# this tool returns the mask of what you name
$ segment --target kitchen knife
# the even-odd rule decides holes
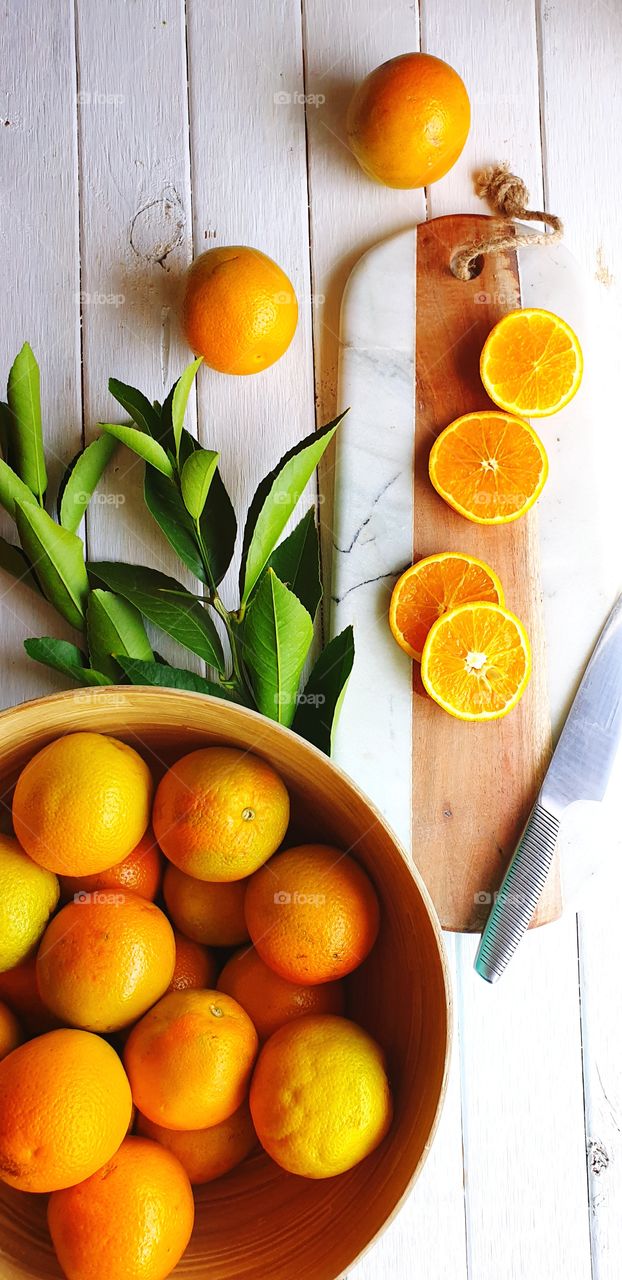
[[[487,982],[494,983],[501,976],[528,927],[546,880],[553,856],[562,815],[569,806],[579,800],[600,801],[604,795],[622,732],[622,594],[614,606],[601,633],[574,700],[540,790],[500,888],[480,942],[475,961],[475,969]]]

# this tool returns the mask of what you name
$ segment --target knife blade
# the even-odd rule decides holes
[[[481,938],[475,961],[475,969],[488,983],[496,982],[506,968],[529,924],[546,880],[555,849],[561,819],[565,810],[578,800],[599,801],[603,798],[622,736],[622,594],[617,600],[599,637],[576,694],[542,785],[510,863]]]

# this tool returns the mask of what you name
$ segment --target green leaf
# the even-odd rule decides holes
[[[191,651],[222,672],[225,666],[222,648],[215,626],[206,609],[178,581],[148,567],[108,562],[99,562],[88,565],[90,573],[113,591],[133,603],[147,619]]]
[[[225,688],[191,671],[156,662],[146,662],[120,656],[119,664],[131,682],[136,685],[147,685],[194,691],[229,700],[236,700]]]
[[[125,599],[106,590],[94,589],[89,594],[87,609],[87,638],[91,662],[114,679],[118,674],[118,665],[115,659],[120,655],[142,660],[153,661],[153,654],[140,613],[136,607]]]
[[[167,395],[161,407],[158,407],[157,402],[153,405],[158,417],[158,421],[157,432],[154,428],[154,436],[171,454],[175,452],[175,444],[172,426],[172,404],[175,387],[175,383]]]
[[[160,430],[160,416],[144,394],[135,388],[125,384],[114,378],[110,378],[108,385],[109,391],[128,413],[132,420],[141,431],[157,438]]]
[[[4,460],[0,460],[0,503],[14,520],[16,504],[31,504],[37,506],[37,501],[31,491]]]
[[[102,434],[75,455],[66,470],[59,490],[57,507],[59,520],[62,526],[72,532],[76,532],[95,489],[117,447],[115,439],[110,434]]]
[[[36,661],[48,666],[75,680],[80,684],[92,686],[102,686],[112,683],[105,674],[89,667],[85,656],[78,647],[68,642],[51,637],[41,637],[24,640],[24,647],[28,655]]]
[[[269,570],[262,580],[250,604],[244,621],[242,635],[242,651],[258,709],[267,716],[289,726],[294,718],[300,675],[313,638],[313,622],[308,612],[293,593]]]
[[[298,733],[327,754],[331,755],[332,741],[348,680],[352,670],[355,655],[353,629],[349,625],[345,630],[331,640],[325,647],[312,670],[304,690],[300,696],[292,727]]]
[[[268,560],[267,569],[273,569],[279,579],[289,587],[314,618],[322,596],[322,588],[320,570],[319,540],[315,520],[314,508],[310,508],[308,512],[285,540],[277,546]]]
[[[45,596],[71,625],[79,629],[83,626],[86,603],[89,587],[82,542],[78,536],[56,524],[46,511],[33,503],[16,506],[15,514],[21,545],[31,564]]]
[[[201,447],[198,440],[188,431],[184,429],[181,434],[178,458],[178,469],[181,471],[188,457]]]
[[[181,490],[184,503],[189,514],[195,521],[199,520],[203,512],[211,485],[218,463],[220,455],[216,452],[199,448],[190,455],[184,463],[181,475]]]
[[[181,437],[187,405],[191,389],[199,367],[202,362],[202,357],[198,357],[195,361],[188,365],[174,386],[172,400],[172,425],[176,454],[179,458],[179,452]]]
[[[8,403],[0,400],[0,449],[6,462],[10,462],[11,416]]]
[[[47,478],[42,433],[40,395],[40,378],[38,365],[30,345],[26,342],[15,359],[9,374],[7,396],[12,419],[11,454],[17,473],[41,503],[47,488]]]
[[[232,504],[218,469],[216,468],[199,523],[199,531],[201,544],[208,567],[211,583],[215,588],[221,582],[226,573],[232,558],[237,534],[237,522]]]
[[[244,533],[240,579],[241,605],[245,604],[281,535],[292,512],[345,414],[341,414],[336,419],[294,446],[260,484],[249,509]]]
[[[10,574],[17,580],[27,586],[38,594],[42,594],[39,585],[34,576],[27,558],[21,548],[12,544],[0,536],[0,567]]]
[[[163,474],[172,478],[173,472],[173,466],[164,448],[154,439],[134,427],[116,424],[100,423],[103,431],[114,437]]]
[[[154,468],[147,465],[145,469],[144,490],[145,502],[149,510],[175,552],[191,572],[204,583],[208,581],[197,543],[195,527],[184,505],[178,489],[174,481],[164,476]]]

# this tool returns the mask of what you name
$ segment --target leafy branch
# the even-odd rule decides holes
[[[108,388],[130,418],[129,423],[101,423],[103,433],[77,454],[64,475],[57,498],[57,521],[46,510],[47,475],[42,430],[38,366],[29,344],[24,344],[10,371],[6,404],[0,405],[0,503],[15,522],[19,545],[0,539],[0,566],[46,599],[79,634],[79,645],[48,636],[25,641],[27,654],[82,685],[117,683],[149,684],[203,692],[249,706],[294,729],[329,753],[334,725],[352,667],[354,646],[351,627],[329,642],[319,656],[303,691],[300,683],[314,638],[314,627],[322,594],[318,537],[314,508],[310,508],[289,535],[283,538],[286,526],[344,414],[294,446],[261,482],[250,505],[243,530],[238,607],[231,612],[225,605],[218,590],[231,562],[237,537],[236,515],[219,471],[219,453],[201,447],[183,424],[200,358],[187,367],[160,406],[136,389],[111,378]],[[106,561],[86,563],[79,529],[90,500],[119,442],[145,461],[144,494],[146,506],[177,557],[197,581],[197,591],[148,566]],[[209,677],[169,665],[153,651],[145,623],[175,640],[208,665]]]

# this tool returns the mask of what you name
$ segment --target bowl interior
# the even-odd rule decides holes
[[[202,745],[225,742],[255,751],[275,766],[288,786],[292,802],[291,843],[307,838],[336,844],[356,858],[372,878],[381,901],[381,933],[372,954],[351,981],[350,1014],[380,1040],[387,1053],[395,1104],[394,1125],[381,1147],[356,1168],[336,1178],[314,1181],[289,1175],[259,1153],[223,1179],[198,1189],[196,1224],[190,1248],[174,1275],[224,1280],[336,1280],[387,1223],[422,1165],[434,1130],[444,1091],[449,1047],[449,993],[440,933],[427,895],[381,818],[362,794],[328,759],[292,734],[253,713],[198,695],[162,690],[120,689],[79,690],[24,705],[0,715],[0,790],[7,803],[16,774],[38,749],[60,734],[86,728],[114,734],[136,746],[159,774],[167,763]],[[0,1183],[0,1254],[3,1280],[60,1277],[45,1225],[46,1198],[18,1194]]]

